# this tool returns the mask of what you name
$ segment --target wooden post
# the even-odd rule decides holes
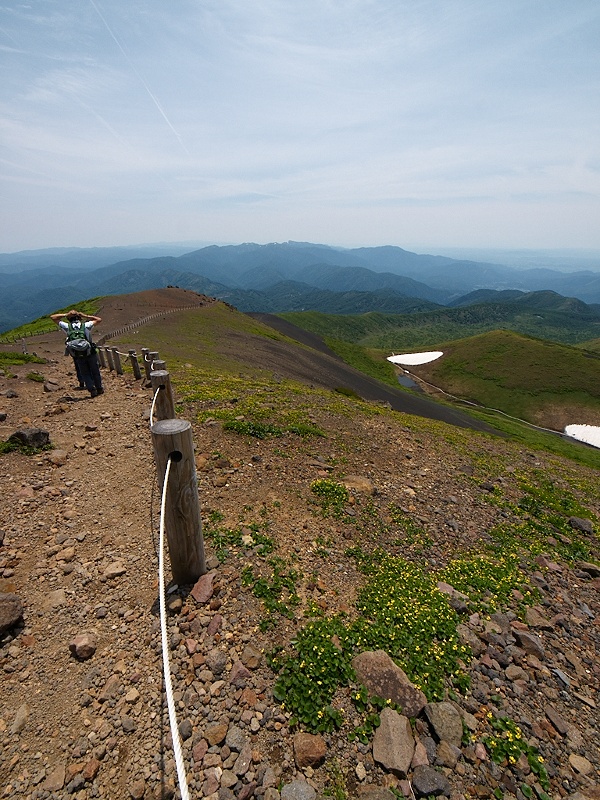
[[[97,353],[101,368],[106,368],[107,365],[105,356],[104,347],[101,346],[97,348]]]
[[[150,373],[149,348],[142,348],[141,351],[143,358],[143,364],[147,380],[150,380]]]
[[[166,370],[166,362],[163,360],[159,359],[155,359],[152,364],[153,368],[152,371],[155,371]]]
[[[110,371],[114,371],[114,363],[111,348],[106,347],[108,348],[105,348],[105,353],[108,365]]]
[[[193,584],[206,571],[203,540],[201,526],[201,517],[191,424],[187,420],[169,419],[156,422],[151,429],[156,465],[160,483],[163,487],[168,460],[171,459],[169,481],[166,489],[165,522],[173,579],[178,584]]]
[[[155,405],[155,419],[160,420],[175,419],[174,399],[168,371],[164,370],[153,370],[151,373],[151,379],[153,392],[158,392]]]
[[[150,351],[148,354],[148,364],[149,370],[150,372],[155,368],[153,367],[155,360],[156,362],[159,358],[159,353],[155,351]]]
[[[139,364],[135,350],[129,350],[129,357],[133,370],[135,380],[141,380],[141,372]]]
[[[120,356],[117,348],[115,347],[111,348],[115,369],[118,375],[123,375],[123,369],[121,363]]]

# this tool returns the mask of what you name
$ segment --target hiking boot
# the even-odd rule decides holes
[[[77,387],[74,388],[77,390],[85,390],[85,385],[80,383]]]
[[[92,389],[91,391],[90,389],[90,394],[91,398],[95,398],[98,394],[98,390],[94,389]]]
[[[99,395],[100,395],[104,393],[104,388],[102,387],[96,389],[97,393]]]

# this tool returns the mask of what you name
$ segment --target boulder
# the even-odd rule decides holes
[[[451,703],[445,702],[440,703],[428,703],[425,707],[425,714],[433,730],[436,737],[439,741],[445,741],[460,748],[463,734],[462,719],[458,710]]]
[[[364,684],[370,694],[393,702],[400,707],[405,714],[410,717],[417,716],[426,704],[427,700],[423,692],[412,684],[402,669],[397,665],[384,650],[378,651],[368,651],[360,654],[353,659],[352,664],[359,681]]]
[[[50,435],[48,431],[40,428],[25,428],[16,431],[9,437],[8,441],[18,443],[22,445],[34,448],[41,448],[50,444]]]
[[[380,715],[381,723],[375,732],[373,740],[373,758],[385,768],[405,777],[414,757],[415,743],[409,719],[390,708],[384,708]]]

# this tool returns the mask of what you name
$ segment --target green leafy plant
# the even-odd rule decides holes
[[[36,372],[29,372],[26,376],[27,379],[36,382],[43,383],[45,380],[44,376]]]
[[[293,713],[291,724],[301,724],[309,730],[323,732],[339,728],[343,720],[342,711],[333,707],[331,702],[338,687],[346,684],[355,677],[350,663],[352,650],[347,631],[340,617],[328,619],[313,619],[300,631],[290,645],[295,651],[295,656],[281,654],[275,666],[279,668],[279,675],[273,689],[274,697]]]
[[[310,486],[311,491],[316,497],[324,516],[332,515],[337,518],[343,517],[345,508],[349,500],[349,493],[345,486],[336,481],[326,478],[314,480]]]
[[[250,587],[254,595],[262,600],[267,613],[266,617],[261,620],[259,627],[263,630],[274,627],[276,623],[276,614],[289,618],[294,618],[294,608],[301,602],[296,590],[296,583],[300,576],[298,572],[293,569],[285,570],[285,563],[280,557],[274,557],[268,561],[271,570],[271,575],[266,577],[255,575],[253,569],[248,564],[243,568],[241,576],[242,585]]]
[[[528,744],[524,738],[520,727],[510,718],[501,716],[497,717],[488,711],[487,718],[494,733],[483,738],[483,742],[490,755],[491,759],[496,763],[501,764],[506,763],[511,766],[516,764],[522,754],[526,756],[530,769],[537,777],[543,789],[548,790],[550,786],[548,773],[543,763],[544,760],[537,749]]]

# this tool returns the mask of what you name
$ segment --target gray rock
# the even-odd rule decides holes
[[[439,703],[430,703],[425,706],[425,714],[436,736],[439,741],[445,741],[460,747],[463,733],[462,720],[459,712],[451,703],[445,702]]]
[[[205,657],[208,668],[217,676],[221,675],[225,668],[228,660],[227,654],[216,648],[214,648],[208,652]]]
[[[22,704],[18,709],[12,724],[10,731],[11,735],[15,735],[21,732],[25,726],[27,722],[29,715],[29,708],[27,704]]]
[[[461,643],[470,647],[473,654],[476,657],[482,654],[486,649],[486,645],[477,635],[473,630],[466,625],[460,623],[457,627],[457,632]]]
[[[535,656],[540,659],[545,658],[545,650],[541,640],[538,636],[515,628],[514,635],[520,647],[527,653]]]
[[[568,519],[568,524],[573,528],[587,534],[593,534],[593,524],[591,520],[587,519],[578,518],[573,516]]]
[[[384,708],[380,715],[381,723],[375,732],[373,740],[373,758],[386,769],[405,776],[410,766],[415,750],[415,743],[408,717],[401,715],[389,708]]]
[[[577,568],[582,571],[588,574],[593,578],[597,578],[600,577],[600,567],[596,564],[581,561],[576,564]]]
[[[236,726],[232,726],[227,733],[225,741],[226,745],[232,750],[239,753],[243,750],[248,740],[246,736],[240,728]]]
[[[284,786],[281,791],[281,800],[315,800],[316,796],[316,792],[314,788],[307,783],[306,781],[297,779]]]
[[[450,783],[444,775],[433,768],[428,766],[419,766],[414,770],[412,783],[413,789],[417,797],[428,797],[431,795],[437,796],[442,795],[450,795],[451,789]]]
[[[16,594],[10,593],[0,593],[0,635],[15,626],[23,616],[23,605],[21,600]]]
[[[25,428],[16,431],[10,436],[8,441],[18,443],[28,447],[39,448],[46,446],[50,444],[50,435],[48,431],[40,428]]]
[[[400,706],[404,714],[410,717],[417,716],[425,705],[427,700],[423,692],[412,684],[402,669],[397,665],[384,650],[362,652],[351,661],[359,681],[363,683],[371,695],[376,695],[384,699],[388,699]]]
[[[236,775],[240,777],[245,775],[248,771],[252,762],[252,751],[250,743],[248,742],[239,755],[233,767],[233,770]]]

